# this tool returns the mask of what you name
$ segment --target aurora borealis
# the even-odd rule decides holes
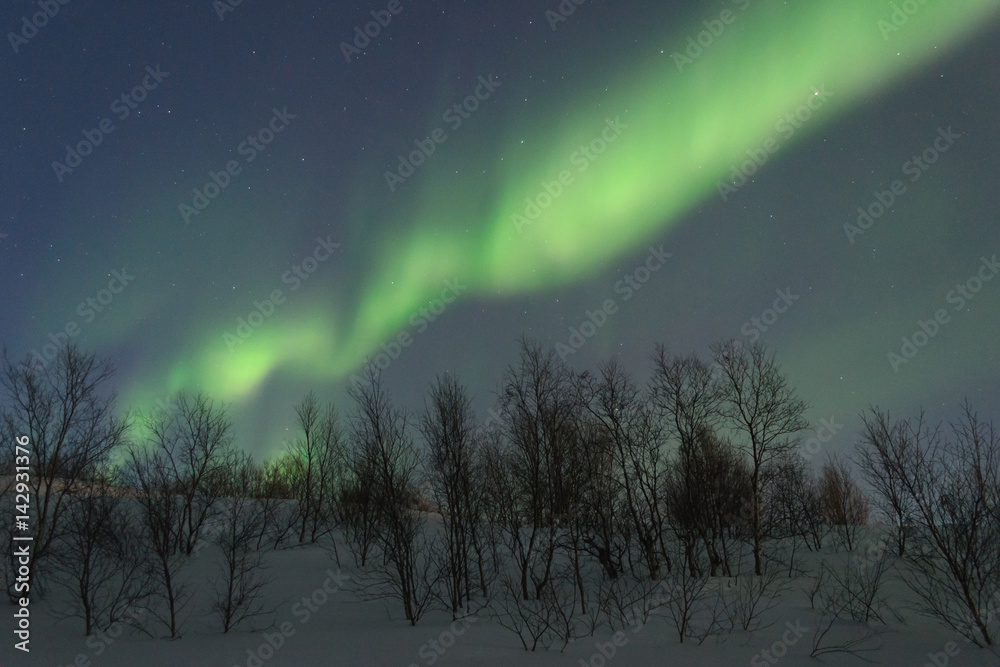
[[[522,332],[554,347],[578,336],[565,360],[582,369],[615,354],[641,379],[656,341],[676,351],[702,351],[712,339],[744,336],[746,322],[775,350],[815,417],[847,423],[872,402],[903,412],[968,399],[996,415],[1000,284],[979,273],[997,252],[1000,81],[993,49],[1000,32],[1000,2],[960,0],[668,3],[612,2],[427,2],[319,3],[291,7],[250,1],[223,9],[206,1],[106,10],[82,1],[67,4],[29,39],[5,46],[3,216],[0,220],[0,341],[17,357],[69,338],[115,361],[123,403],[147,410],[180,389],[200,390],[232,404],[237,434],[252,452],[271,453],[293,421],[291,405],[310,388],[342,403],[346,384],[368,355],[385,355],[388,380],[403,402],[416,409],[434,372],[454,370],[470,385],[483,409]],[[17,31],[39,5],[15,1],[3,13],[4,30]],[[885,208],[860,234],[844,233],[874,202]],[[639,272],[652,247],[670,254],[656,271]],[[88,140],[69,174],[52,166]],[[797,295],[785,311],[772,308],[776,289]],[[947,295],[981,282],[958,309]],[[122,290],[109,288],[116,273],[136,276]],[[957,137],[945,152],[934,148],[942,133]],[[628,278],[637,281],[627,297],[615,287]],[[354,41],[375,20],[365,47]],[[913,180],[913,163],[932,156]]]

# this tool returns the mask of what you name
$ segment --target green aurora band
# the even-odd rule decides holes
[[[135,405],[151,405],[156,398],[183,389],[197,389],[228,402],[248,400],[274,372],[290,372],[320,379],[346,378],[385,342],[409,327],[408,318],[440,292],[445,279],[456,279],[469,287],[463,298],[513,295],[571,283],[652,239],[703,198],[718,196],[717,184],[728,181],[732,168],[772,137],[778,138],[779,153],[872,94],[959,44],[999,13],[996,2],[926,2],[897,30],[885,35],[878,23],[891,21],[893,4],[870,0],[825,0],[784,4],[754,3],[744,12],[731,4],[737,21],[680,72],[671,54],[685,49],[687,37],[704,29],[701,16],[686,28],[662,35],[664,52],[652,61],[622,72],[598,109],[582,95],[529,133],[531,151],[514,151],[513,145],[525,132],[503,138],[503,172],[490,183],[477,182],[473,169],[459,177],[462,197],[455,197],[456,177],[446,155],[424,167],[426,183],[409,225],[377,259],[353,317],[334,316],[329,305],[312,304],[312,312],[290,310],[281,314],[281,323],[264,325],[231,353],[221,342],[222,330],[203,332],[191,343],[192,353],[169,368],[166,374],[124,396]],[[519,231],[512,216],[524,213],[526,198],[534,198],[569,165],[570,155],[599,136],[607,119],[617,117],[628,126],[603,155],[596,159],[536,221]],[[800,107],[821,86],[833,95],[789,141],[776,133],[776,119]],[[474,164],[496,156],[472,153],[461,158]]]

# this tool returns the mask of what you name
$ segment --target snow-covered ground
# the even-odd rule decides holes
[[[419,666],[444,665],[508,666],[513,665],[566,666],[643,665],[862,665],[858,656],[832,654],[809,658],[817,620],[805,592],[811,581],[805,576],[792,581],[777,607],[768,614],[769,626],[754,633],[739,632],[710,638],[700,645],[690,639],[680,644],[671,621],[659,610],[645,625],[637,624],[613,634],[606,626],[590,636],[577,639],[560,652],[560,641],[552,649],[526,653],[515,635],[484,615],[453,623],[446,612],[430,612],[414,627],[404,620],[399,602],[359,601],[352,591],[358,580],[353,567],[338,569],[329,551],[315,545],[272,551],[266,556],[273,579],[267,592],[269,605],[276,609],[270,629],[253,632],[240,629],[222,635],[217,619],[210,613],[207,580],[214,570],[216,560],[210,549],[202,550],[184,572],[199,588],[182,615],[185,620],[180,640],[154,639],[116,627],[106,634],[84,637],[80,619],[57,619],[52,612],[63,592],[56,590],[32,605],[30,654],[15,650],[13,607],[6,607],[0,665],[143,667],[198,665],[228,667],[339,665]],[[865,654],[866,659],[893,666],[1000,665],[1000,657],[969,644],[931,619],[916,616],[904,606],[911,597],[898,580],[888,583],[889,600],[905,618],[901,623],[892,622],[878,638],[879,651]],[[351,556],[342,550],[342,563],[351,563]],[[849,622],[834,631],[850,632]]]

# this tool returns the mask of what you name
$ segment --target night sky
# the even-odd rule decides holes
[[[55,350],[53,341],[69,340],[114,361],[122,405],[149,410],[179,389],[202,390],[230,404],[239,442],[258,455],[274,454],[292,433],[294,403],[311,388],[348,411],[346,387],[367,356],[382,354],[389,386],[400,403],[417,410],[435,373],[454,370],[468,385],[484,418],[504,366],[515,361],[521,334],[537,339],[581,371],[615,355],[642,382],[656,341],[679,353],[705,353],[718,339],[760,340],[773,348],[818,426],[834,423],[831,451],[846,451],[853,442],[860,411],[875,403],[901,416],[925,407],[935,416],[954,416],[964,396],[987,417],[1000,417],[999,191],[1000,187],[1000,2],[855,0],[696,2],[527,1],[217,2],[98,3],[91,0],[9,0],[0,12],[3,90],[0,106],[0,342],[16,357]]]

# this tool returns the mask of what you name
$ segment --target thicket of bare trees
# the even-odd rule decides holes
[[[767,490],[765,501],[766,512],[764,518],[765,533],[775,538],[787,540],[789,547],[789,573],[795,572],[795,551],[801,542],[810,552],[818,552],[823,549],[825,538],[831,531],[830,525],[825,522],[826,511],[821,496],[818,476],[804,459],[793,452],[777,458],[766,468],[764,485]]]
[[[671,357],[662,346],[658,346],[654,356],[654,396],[668,432],[676,447],[668,480],[668,504],[671,523],[678,539],[684,546],[684,566],[697,573],[699,560],[694,549],[703,547],[709,566],[709,576],[717,576],[721,567],[727,576],[733,576],[727,545],[727,518],[739,512],[752,498],[749,470],[734,447],[717,433],[724,416],[725,384],[717,380],[711,367],[696,357]]]
[[[393,403],[380,370],[372,364],[348,391],[352,404],[343,423],[336,408],[307,393],[293,409],[300,433],[277,457],[257,463],[235,444],[227,407],[203,395],[179,394],[170,409],[136,421],[116,416],[110,367],[70,347],[48,368],[17,366],[4,356],[1,435],[32,439],[33,577],[63,586],[70,602],[60,612],[80,618],[88,635],[125,619],[147,634],[180,635],[193,589],[189,565],[195,557],[212,554],[211,605],[223,631],[266,622],[267,551],[323,543],[339,562],[338,542],[348,546],[358,573],[356,590],[362,597],[386,599],[413,625],[435,606],[457,618],[484,612],[517,635],[526,650],[565,645],[600,628],[644,623],[655,612],[669,620],[682,643],[728,632],[754,632],[773,622],[772,610],[795,577],[811,575],[810,600],[817,614],[812,653],[867,652],[890,618],[883,585],[896,576],[909,587],[917,607],[979,646],[995,646],[1000,626],[1000,436],[967,405],[958,422],[930,426],[923,417],[898,421],[874,407],[867,412],[853,459],[830,456],[818,471],[795,451],[807,411],[771,352],[759,345],[714,344],[708,359],[653,350],[650,381],[641,386],[613,359],[592,372],[576,372],[536,342],[523,339],[518,359],[503,374],[496,393],[497,421],[488,429],[477,420],[467,388],[451,373],[435,378],[422,412],[410,414]],[[799,567],[806,549],[820,565],[811,571]],[[7,476],[1,500],[10,503],[16,480]],[[4,566],[9,593],[13,560]],[[150,614],[136,623],[135,608]]]
[[[295,409],[302,436],[290,445],[286,453],[288,483],[293,497],[296,501],[297,518],[299,522],[298,539],[300,543],[307,541],[314,543],[335,524],[336,496],[342,484],[345,464],[344,440],[338,414],[332,403],[321,409],[315,393],[309,392]]]
[[[823,465],[819,486],[819,497],[825,523],[833,528],[841,544],[849,551],[853,551],[857,543],[859,529],[867,524],[870,508],[869,502],[854,478],[849,465],[843,458],[832,457]]]
[[[169,454],[161,449],[144,449],[138,447],[131,449],[126,484],[136,492],[144,540],[149,553],[148,575],[154,585],[151,596],[163,603],[151,602],[153,614],[167,629],[171,638],[178,637],[182,624],[181,613],[190,597],[191,589],[181,578],[181,572],[186,556],[181,546],[186,516],[182,497],[178,495]]]
[[[498,454],[498,483],[502,485],[505,541],[516,564],[519,589],[524,599],[539,599],[551,578],[558,541],[558,524],[570,514],[572,492],[568,467],[574,440],[574,429],[577,418],[577,404],[573,397],[571,372],[557,359],[554,351],[544,351],[535,343],[523,341],[519,365],[507,368],[499,395],[503,434],[503,448]]]
[[[650,403],[619,364],[611,360],[601,367],[597,376],[583,375],[580,379],[582,404],[595,428],[609,447],[608,459],[603,467],[608,492],[606,510],[624,514],[626,521],[617,523],[617,535],[613,532],[615,524],[610,524],[603,540],[607,547],[606,558],[616,575],[641,563],[643,575],[657,581],[665,568],[669,572],[672,565],[666,546],[668,527],[665,498],[668,469],[666,455],[665,429],[656,416]],[[612,553],[621,552],[625,558],[610,561]]]
[[[226,473],[221,495],[218,528],[214,540],[221,554],[217,576],[213,583],[213,610],[220,620],[224,634],[242,623],[250,623],[269,614],[264,599],[264,590],[270,579],[266,571],[260,536],[267,526],[267,506],[262,500],[261,478],[251,456],[242,452],[233,451],[226,462]]]
[[[483,470],[483,434],[477,431],[470,398],[462,384],[453,375],[441,375],[432,386],[428,403],[420,422],[420,430],[426,444],[426,477],[435,508],[440,513],[444,537],[445,556],[442,575],[443,599],[455,620],[464,609],[468,613],[473,597],[481,592],[486,596],[493,578],[493,573],[480,524],[483,517],[483,502],[485,497],[482,485],[476,478]]]
[[[113,624],[131,619],[127,610],[144,602],[151,592],[151,580],[147,573],[146,551],[142,539],[141,528],[120,489],[123,479],[120,469],[106,469],[92,475],[83,490],[71,498],[66,518],[66,528],[52,558],[55,580],[68,592],[69,602],[63,614],[84,620],[85,634],[90,635],[96,630],[107,631]]]
[[[419,459],[412,439],[408,415],[394,406],[384,387],[380,370],[370,363],[365,371],[364,382],[351,388],[349,393],[356,407],[352,424],[353,451],[351,468],[358,476],[356,483],[371,490],[373,520],[375,528],[374,545],[377,553],[362,592],[365,596],[396,599],[401,602],[405,618],[414,625],[434,602],[440,571],[437,560],[438,542],[424,530],[425,519],[416,511]]]
[[[919,601],[919,608],[976,645],[993,647],[998,642],[1000,597],[1000,436],[992,423],[982,421],[967,402],[959,419],[949,424],[927,424],[922,413],[914,419],[893,421],[888,413],[872,407],[867,414],[859,453],[888,518],[898,522],[898,549],[905,559],[903,579]]]
[[[28,436],[30,452],[30,470],[26,481],[20,481],[11,474],[4,497],[11,503],[18,484],[24,484],[30,499],[29,530],[18,534],[32,536],[27,578],[37,594],[44,591],[47,573],[44,564],[67,531],[69,514],[75,494],[107,463],[114,452],[125,444],[130,420],[117,414],[116,395],[109,386],[113,371],[111,363],[81,352],[76,345],[62,347],[55,358],[45,367],[34,365],[28,356],[19,364],[4,351],[0,377],[3,404],[0,413],[0,440],[13,444],[19,437]],[[11,532],[17,527],[5,521],[5,584],[8,597],[15,598],[13,574],[16,570]],[[13,458],[3,464],[13,469]]]
[[[864,479],[873,490],[873,502],[893,528],[898,557],[903,557],[906,551],[907,535],[911,530],[916,510],[913,496],[906,491],[901,475],[897,471],[900,466],[911,460],[911,453],[915,444],[912,434],[924,431],[922,413],[915,421],[900,420],[893,422],[888,414],[873,408],[862,415],[863,424],[862,439],[856,449],[857,459]]]
[[[232,474],[233,446],[231,424],[224,405],[217,407],[210,398],[202,394],[192,397],[182,393],[176,398],[176,411],[156,413],[145,421],[146,440],[130,447],[126,476],[139,504],[141,520],[151,557],[149,574],[154,584],[154,595],[162,604],[150,604],[149,609],[168,631],[171,638],[178,637],[182,624],[181,614],[193,591],[182,575],[183,565],[196,549],[207,522],[218,514],[221,497]]]

